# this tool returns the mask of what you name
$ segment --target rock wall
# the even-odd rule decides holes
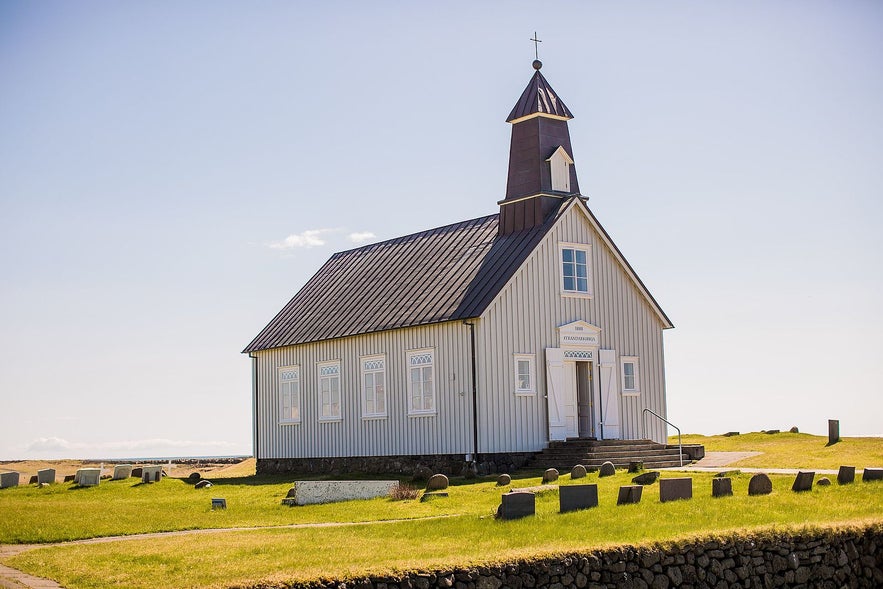
[[[451,455],[376,456],[348,457],[258,459],[256,467],[258,474],[277,474],[281,473],[304,474],[327,474],[340,475],[351,474],[355,472],[411,476],[418,473],[418,469],[429,469],[429,474],[442,473],[451,476],[462,476],[467,473],[471,465],[465,461],[463,454]],[[524,466],[534,453],[510,453],[506,454],[481,454],[475,468],[478,474],[487,474],[513,471]]]
[[[464,569],[414,572],[392,577],[364,578],[344,581],[330,580],[304,585],[285,586],[318,589],[540,589],[665,589],[678,587],[745,588],[874,588],[883,587],[883,524],[876,524],[869,527],[805,532],[779,536],[763,535],[699,540],[666,547],[625,547],[500,565]]]

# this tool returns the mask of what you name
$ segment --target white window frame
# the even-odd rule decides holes
[[[277,381],[279,397],[279,424],[288,425],[296,425],[302,423],[303,411],[300,376],[300,367],[296,365],[285,366],[279,367],[277,373]],[[296,405],[297,409],[297,417],[291,417],[291,408]],[[286,416],[286,396],[288,403],[289,410]],[[297,390],[291,391],[292,385]],[[293,397],[296,397],[296,403],[293,402]]]
[[[318,387],[317,386],[319,415],[318,420],[321,422],[330,422],[341,421],[341,408],[342,404],[341,383],[341,365],[340,360],[335,360],[331,361],[319,362],[316,365],[317,369]],[[325,397],[323,391],[323,386],[327,382],[329,387],[328,403],[325,402]],[[337,414],[333,414],[334,402],[334,384],[336,383]],[[325,415],[326,405],[329,409],[329,414]]]
[[[360,382],[362,405],[362,413],[363,419],[379,419],[388,417],[388,384],[386,374],[386,356],[383,354],[360,357]],[[377,379],[378,375],[382,375],[382,388],[383,410],[377,411]],[[374,411],[369,411],[369,393],[373,393]],[[367,375],[371,375],[372,385],[370,392],[366,382]]]
[[[536,394],[535,354],[513,354],[514,362],[515,394],[519,396],[534,395]],[[528,375],[529,381],[527,389],[520,386],[520,379],[521,373],[519,364],[522,362],[528,362]]]
[[[563,242],[559,243],[558,254],[558,270],[560,277],[560,292],[564,296],[583,298],[593,298],[592,248],[591,244],[584,244]],[[565,250],[570,250],[584,252],[586,259],[586,279],[587,287],[585,291],[574,289],[567,289],[565,284],[564,259]]]
[[[620,359],[621,371],[622,395],[625,396],[637,396],[641,394],[640,385],[640,368],[639,357],[635,356],[621,356]],[[626,388],[626,375],[625,368],[626,364],[633,364],[633,380],[634,388]]]
[[[435,348],[425,348],[421,349],[408,351],[406,355],[408,402],[408,416],[429,416],[437,414],[437,382],[435,366]],[[420,407],[415,407],[414,399],[415,393],[412,375],[414,370],[420,370],[423,377],[426,368],[430,368],[431,398],[430,409],[425,409],[425,380],[421,380],[423,390],[418,391],[422,401]],[[425,363],[425,356],[429,355],[429,361]]]

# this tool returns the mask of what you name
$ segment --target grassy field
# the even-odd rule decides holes
[[[786,432],[770,434],[756,432],[732,436],[706,436],[695,434],[684,435],[682,439],[684,444],[703,444],[708,451],[745,452],[762,452],[762,454],[729,465],[733,467],[822,469],[838,469],[840,465],[854,466],[860,469],[866,467],[883,467],[883,438],[845,438],[829,447],[827,437],[799,433],[795,434]],[[677,443],[677,435],[669,439],[670,443]]]
[[[631,475],[621,472],[614,477],[599,479],[596,474],[574,482],[564,475],[560,484],[598,483],[601,506],[586,511],[559,515],[557,489],[538,494],[536,517],[509,523],[491,518],[503,490],[491,480],[457,481],[449,489],[450,497],[426,502],[383,499],[291,508],[278,505],[289,484],[266,478],[231,479],[203,493],[179,481],[167,480],[155,485],[109,484],[75,491],[62,485],[46,490],[22,488],[0,493],[0,522],[5,533],[22,542],[59,536],[55,529],[63,526],[65,537],[96,536],[97,525],[86,522],[97,513],[104,533],[129,533],[149,529],[318,522],[363,522],[442,515],[446,518],[340,526],[227,532],[49,547],[27,552],[5,562],[33,574],[54,578],[68,588],[153,587],[159,578],[166,587],[219,587],[363,575],[368,572],[450,567],[602,547],[622,543],[666,542],[686,537],[738,530],[780,529],[833,523],[864,523],[883,520],[883,483],[859,483],[845,486],[834,485],[799,494],[790,491],[792,476],[773,476],[774,494],[762,497],[747,497],[748,474],[734,476],[734,498],[711,499],[711,475],[694,473],[694,500],[661,504],[658,498],[658,485],[648,486],[640,505],[615,506],[617,487],[630,482]],[[211,512],[208,507],[210,496],[227,497],[229,508],[224,512]],[[75,505],[79,517],[61,516],[44,526],[37,523],[55,511],[68,511]],[[514,479],[513,486],[535,486],[541,482],[537,475]]]

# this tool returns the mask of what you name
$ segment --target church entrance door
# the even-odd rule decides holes
[[[575,362],[576,372],[577,408],[578,432],[579,438],[591,438],[596,437],[594,426],[593,403],[592,404],[593,392],[592,379],[593,367],[592,362],[583,362],[579,361]]]

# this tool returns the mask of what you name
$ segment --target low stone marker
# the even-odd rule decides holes
[[[643,471],[644,469],[643,461],[632,461],[629,463],[628,472],[631,473],[638,473]]]
[[[449,480],[447,476],[443,474],[433,474],[429,479],[425,488],[429,491],[437,491],[447,489],[449,484]]]
[[[598,491],[597,484],[586,484],[582,485],[567,485],[559,487],[559,498],[560,512],[562,513],[590,508],[598,506]]]
[[[856,468],[853,466],[840,466],[837,477],[838,484],[842,485],[847,484],[852,484],[855,480],[855,472]]]
[[[639,485],[632,486],[621,486],[618,494],[617,505],[632,504],[636,504],[640,502],[642,494],[643,487]]]
[[[546,470],[545,469],[542,479],[543,484],[555,481],[559,478],[559,474],[558,470],[553,468],[550,468]]]
[[[799,471],[792,486],[792,491],[797,492],[812,491],[813,482],[815,477],[815,472],[805,471]]]
[[[159,482],[162,477],[162,466],[158,465],[153,466],[146,466],[142,467],[142,472],[141,481],[146,484],[150,483]]]
[[[870,468],[866,467],[863,471],[862,481],[865,482],[874,481],[878,481],[883,480],[883,468]]]
[[[511,484],[511,476],[508,474],[500,474],[497,479],[496,486],[506,486]]]
[[[607,461],[601,465],[599,473],[599,477],[612,476],[616,474],[616,469],[612,462]]]
[[[98,486],[100,482],[101,468],[82,468],[77,470],[74,481],[79,486]]]
[[[131,477],[133,467],[129,464],[119,464],[114,466],[112,480],[123,480]]]
[[[571,473],[571,479],[578,479],[583,478],[587,476],[587,471],[584,465],[578,464],[572,468]]]
[[[202,475],[198,472],[193,472],[187,477],[187,481],[191,484],[195,484],[200,481]]]
[[[212,510],[221,509],[227,509],[226,498],[212,498],[211,502]]]
[[[753,475],[749,482],[748,493],[750,496],[761,495],[766,495],[772,493],[772,482],[769,477],[769,476],[764,473],[758,473]]]
[[[641,474],[632,478],[632,483],[640,485],[649,485],[655,483],[659,478],[661,474],[657,471],[650,471]]]
[[[143,467],[134,467],[132,471],[131,476],[135,478],[142,478],[143,472]]]
[[[73,482],[75,479],[76,475],[65,475],[63,481],[63,482],[67,483],[68,482]]]
[[[6,472],[4,473],[0,473],[0,489],[4,488],[15,487],[19,486],[20,477],[20,473],[16,472]]]
[[[831,482],[829,478],[825,477],[820,477],[816,484],[819,486],[830,486]]]
[[[42,469],[37,471],[37,484],[43,483],[54,484],[56,479],[56,470],[51,468],[47,469]]]
[[[712,497],[724,497],[733,495],[732,484],[732,479],[727,477],[728,478],[712,478]]]
[[[361,499],[369,499],[379,497],[388,496],[393,488],[399,483],[395,480],[360,480],[358,481],[296,481],[294,488],[294,503],[298,505],[319,504]]]
[[[839,428],[839,420],[828,420],[828,439],[829,437],[828,445],[832,445],[840,441]]]
[[[213,486],[211,482],[209,480],[205,479],[201,479],[201,480],[197,482],[194,486],[195,489],[209,488]]]
[[[692,478],[686,477],[682,478],[660,479],[659,483],[660,497],[660,502],[664,502],[687,499],[692,499]]]
[[[420,498],[420,502],[427,502],[436,499],[449,497],[449,493],[441,491],[437,491],[433,492],[426,492],[422,494]]]
[[[38,484],[38,476],[36,475],[32,475],[29,480],[29,485],[34,484]]]
[[[513,491],[502,495],[500,508],[498,509],[499,517],[505,520],[517,519],[529,516],[535,515],[535,493],[519,491]]]

